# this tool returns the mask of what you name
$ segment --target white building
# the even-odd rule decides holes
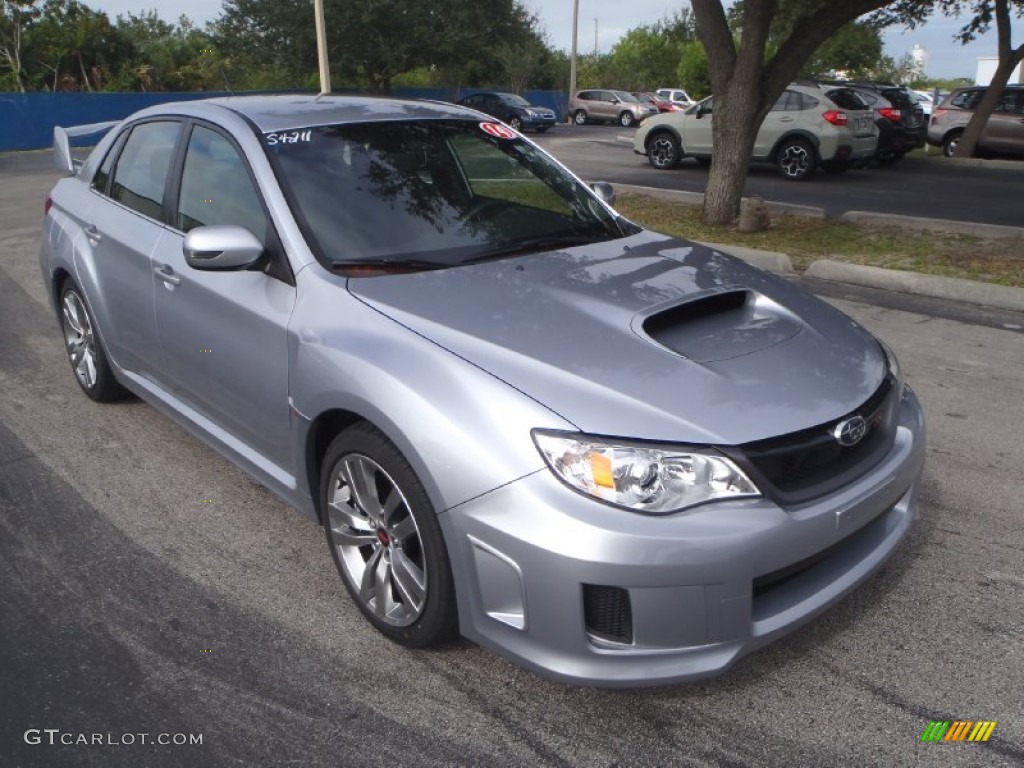
[[[914,74],[916,78],[921,78],[926,77],[928,60],[928,53],[926,48],[919,44],[915,43],[911,52],[911,57],[913,62]]]
[[[989,85],[998,67],[998,56],[990,56],[988,57],[978,57],[977,62],[977,71],[975,81],[976,85]],[[1024,83],[1024,77],[1022,77],[1022,61],[1012,73],[1008,81],[1009,84],[1020,84]]]

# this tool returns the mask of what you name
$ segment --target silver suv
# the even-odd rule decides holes
[[[1007,86],[995,110],[989,118],[979,140],[977,149],[983,152],[1024,155],[1024,86]],[[934,108],[928,130],[927,140],[930,145],[942,147],[944,155],[949,157],[955,154],[961,136],[988,87],[983,86],[960,89],[953,92],[939,105]]]
[[[810,177],[819,165],[828,172],[837,173],[865,164],[872,156],[877,146],[878,134],[872,111],[854,90],[844,87],[820,87],[815,85],[791,84],[781,95],[764,120],[757,134],[751,160],[772,162],[786,179],[802,180]],[[651,165],[660,171],[675,168],[684,157],[694,157],[703,165],[711,164],[712,154],[713,97],[709,97],[683,112],[664,113],[644,123],[634,136],[634,152],[647,156]]]
[[[591,89],[578,92],[570,101],[569,111],[577,125],[583,125],[592,121],[607,122],[616,121],[625,128],[641,122],[650,116],[658,114],[658,108],[649,103],[640,101],[630,93],[625,91],[598,89]]]

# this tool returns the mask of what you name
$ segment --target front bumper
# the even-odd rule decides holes
[[[531,116],[525,115],[520,118],[522,123],[523,127],[533,129],[550,127],[556,125],[556,118],[553,113],[549,115],[541,115]]]
[[[713,503],[687,513],[659,517],[631,513],[590,500],[564,487],[546,468],[440,515],[456,579],[461,631],[468,638],[546,676],[571,683],[604,686],[630,686],[675,683],[720,673],[743,655],[802,624],[830,606],[872,573],[904,539],[917,512],[917,497],[925,450],[925,426],[916,396],[908,389],[901,404],[896,441],[885,459],[857,481],[828,496],[787,510],[766,499]],[[596,589],[610,588],[628,597],[629,640],[617,642],[594,630],[593,607],[584,607]]]

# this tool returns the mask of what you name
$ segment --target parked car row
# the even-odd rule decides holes
[[[771,108],[756,136],[752,160],[773,163],[785,178],[795,180],[808,179],[819,166],[827,172],[840,173],[852,167],[863,166],[873,159],[882,164],[897,163],[909,150],[925,146],[927,123],[921,107],[906,90],[893,85],[867,82],[843,82],[823,83],[800,81],[790,85]],[[647,156],[652,166],[660,170],[674,169],[683,158],[692,157],[702,164],[711,163],[714,98],[709,96],[681,113],[663,114],[644,123],[634,136],[634,151]]]

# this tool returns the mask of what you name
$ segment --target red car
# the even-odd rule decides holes
[[[632,92],[632,95],[643,103],[649,103],[653,105],[658,109],[659,113],[672,112],[681,110],[682,108],[674,103],[657,95],[658,94],[647,92]]]

